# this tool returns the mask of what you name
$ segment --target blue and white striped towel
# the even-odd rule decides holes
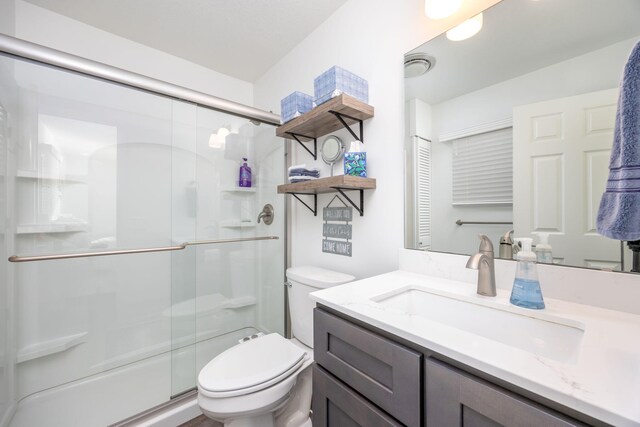
[[[617,240],[630,241],[640,240],[640,42],[634,48],[624,70],[620,88],[610,165],[610,173],[605,192],[601,200],[597,220],[597,230],[600,234]]]

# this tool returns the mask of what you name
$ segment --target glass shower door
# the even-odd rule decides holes
[[[186,103],[10,57],[0,55],[0,243],[0,424],[4,414],[8,427],[53,426],[105,426],[151,408],[195,386],[197,372],[207,361],[248,333],[282,331],[284,323],[283,297],[284,241],[283,197],[275,194],[284,172],[283,142],[275,140],[273,128]],[[27,257],[169,247],[177,250],[90,257],[7,262],[9,256]],[[254,169],[254,187],[239,190],[236,181],[241,157],[248,157]],[[280,240],[181,246],[210,240],[245,238],[267,235],[279,236]],[[265,202],[275,206],[275,221],[270,227],[255,221]]]
[[[185,281],[174,274],[174,292],[172,324],[173,337],[172,372],[172,393],[175,395],[196,387],[198,372],[215,356],[234,345],[244,337],[262,333],[284,333],[284,198],[275,192],[284,175],[284,147],[281,140],[275,139],[273,127],[257,126],[244,119],[199,107],[195,116],[195,137],[191,146],[196,166],[194,171],[185,172],[180,179],[184,197],[179,196],[180,190],[174,191],[174,198],[194,202],[193,209],[178,214],[174,203],[174,220],[189,225],[189,231],[194,230],[193,241],[232,240],[227,243],[190,246],[185,253],[173,256],[188,258],[194,276]],[[252,187],[239,187],[239,168],[246,158],[252,170]],[[273,224],[268,225],[257,219],[265,204],[271,204],[275,212]],[[233,240],[275,235],[280,240],[234,241]],[[174,177],[174,189],[178,180]]]
[[[1,82],[15,94],[8,117],[14,160],[10,163],[11,195],[8,212],[9,254],[22,257],[174,246],[172,216],[173,115],[180,102],[8,57],[0,57],[3,67],[13,70]],[[171,393],[170,367],[172,266],[170,252],[150,253],[12,263],[6,266],[11,276],[14,352],[9,360],[14,360],[15,383],[12,389],[17,406],[10,427],[41,425],[107,425],[166,401]]]

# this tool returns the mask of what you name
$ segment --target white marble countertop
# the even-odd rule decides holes
[[[595,418],[615,426],[640,426],[640,316],[558,300],[545,299],[546,308],[542,310],[528,310],[512,306],[509,302],[509,292],[498,289],[498,297],[484,297],[476,294],[476,285],[402,271],[390,273],[311,293],[311,298],[321,304],[424,347]],[[448,294],[470,302],[532,317],[553,317],[566,319],[568,324],[577,324],[584,328],[576,358],[567,362],[554,360],[417,315],[412,315],[395,308],[386,307],[371,300],[379,296],[409,286],[418,289]]]

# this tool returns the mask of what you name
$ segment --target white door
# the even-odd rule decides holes
[[[596,231],[596,221],[599,204],[606,185],[616,110],[617,88],[591,93],[532,104],[514,108],[513,122],[514,138],[514,193],[514,228],[516,237],[530,236],[540,232],[549,232],[555,263],[596,268],[620,269],[620,242],[600,236]]]

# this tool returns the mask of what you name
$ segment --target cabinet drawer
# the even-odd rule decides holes
[[[580,423],[498,387],[464,373],[441,362],[431,359],[426,359],[425,363],[426,403],[425,407],[427,427],[455,426],[470,427],[560,427],[585,426]]]
[[[419,426],[421,421],[421,354],[333,315],[319,309],[314,310],[314,357],[316,362],[362,395],[400,421],[408,426]]]
[[[313,427],[368,427],[372,426],[389,427],[402,426],[399,423],[352,390],[343,384],[317,365],[314,365],[313,376]]]

